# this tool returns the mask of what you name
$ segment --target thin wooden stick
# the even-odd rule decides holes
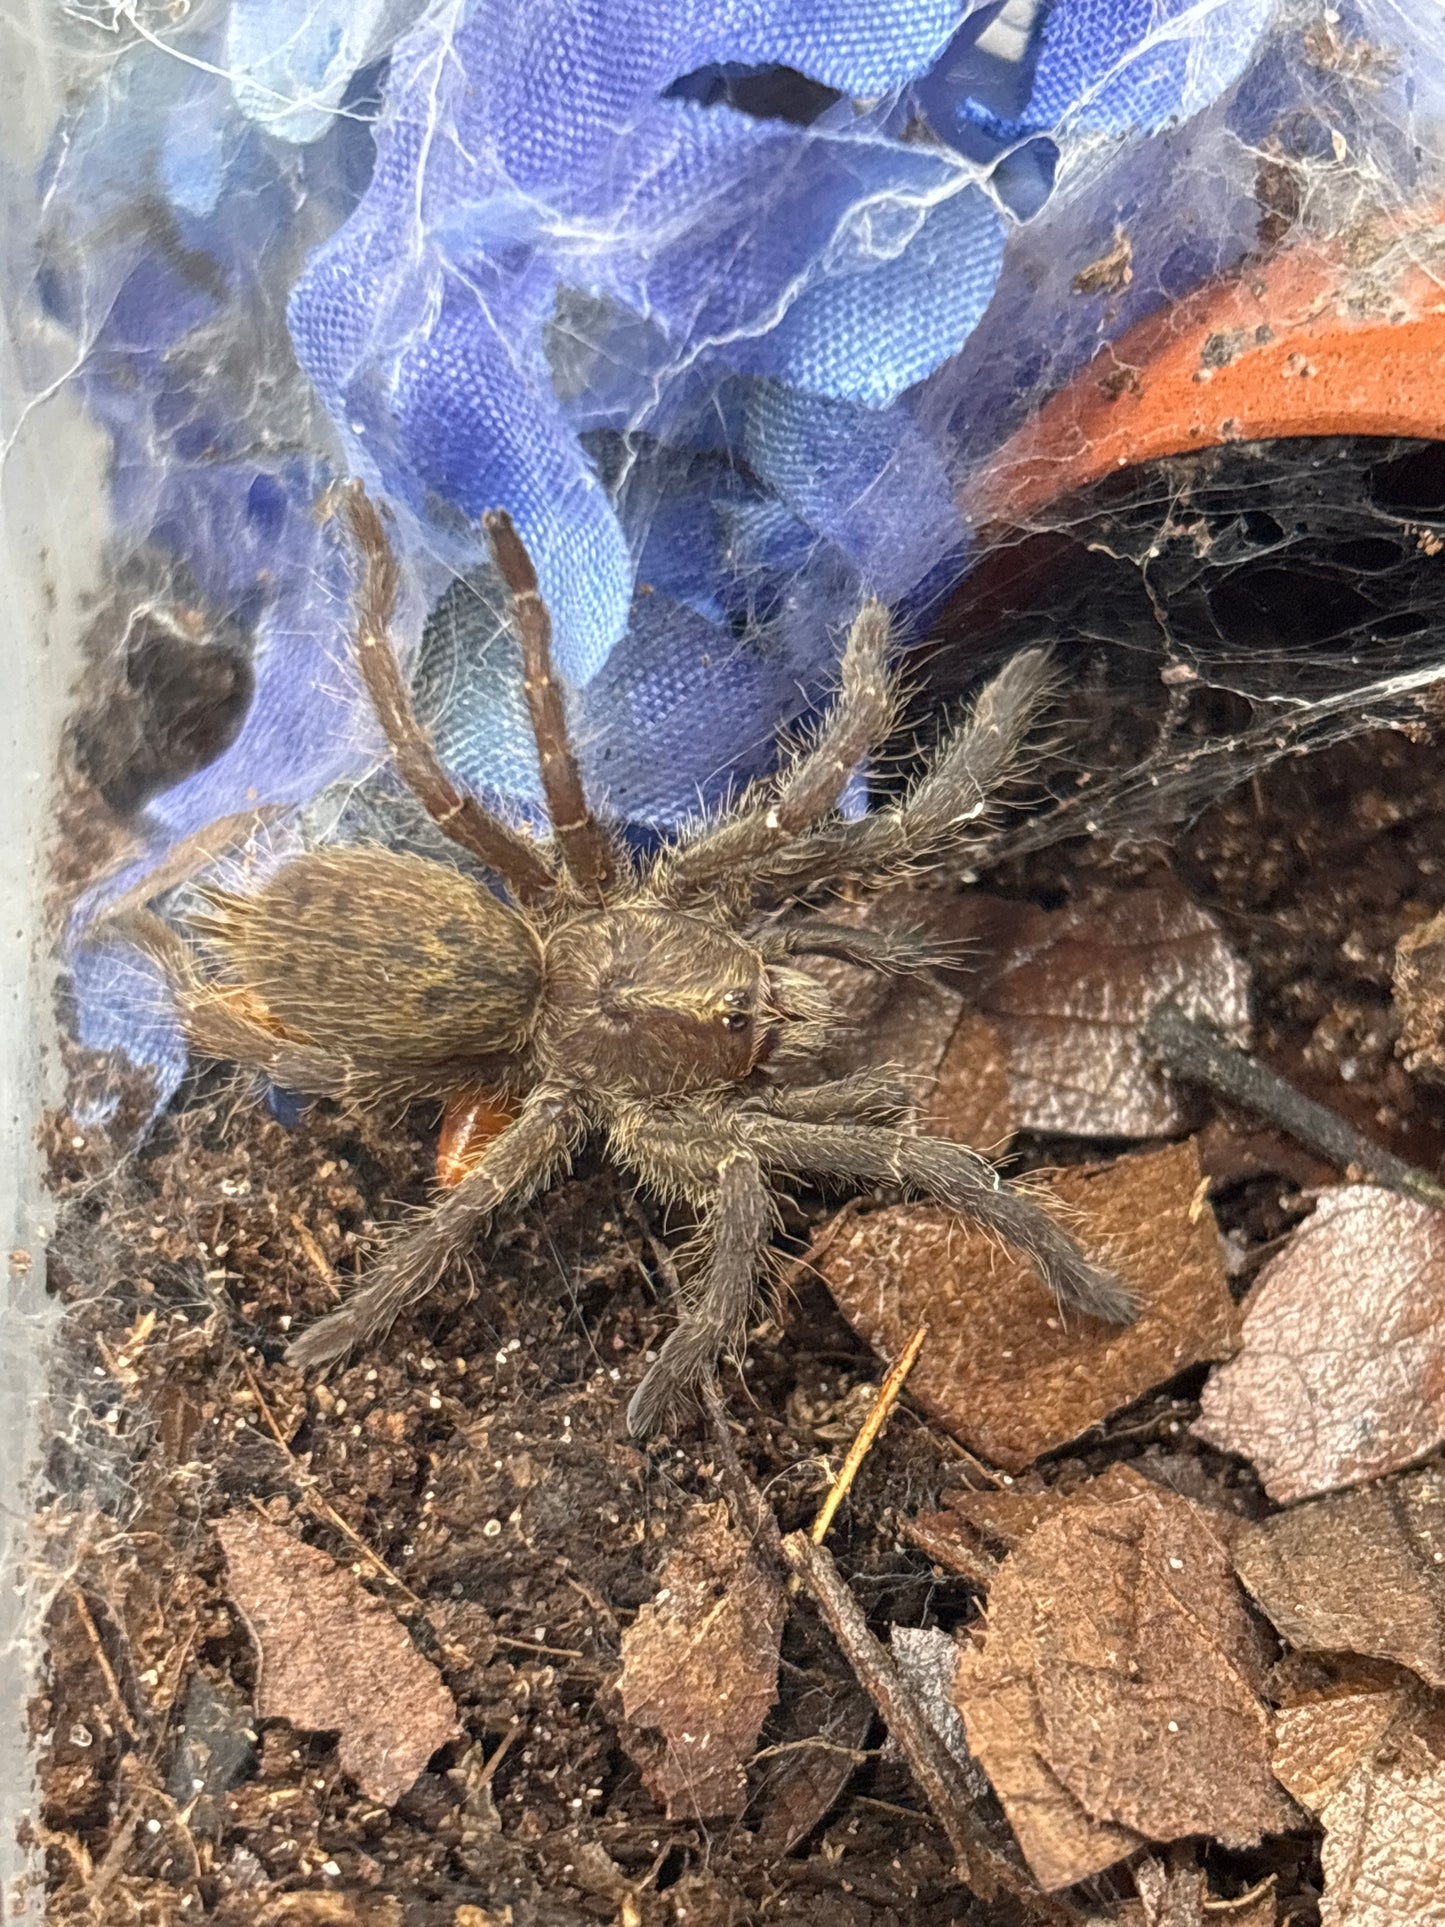
[[[1412,1166],[1360,1132],[1341,1115],[1299,1091],[1295,1086],[1223,1037],[1217,1030],[1166,1003],[1153,1010],[1141,1034],[1147,1054],[1171,1079],[1199,1085],[1270,1121],[1346,1173],[1353,1167],[1377,1184],[1438,1208],[1445,1205],[1445,1187],[1431,1175]]]
[[[139,1736],[118,1680],[104,1647],[98,1628],[80,1586],[72,1581],[68,1588],[72,1607],[91,1647],[92,1653],[125,1732],[133,1740]]]
[[[919,1326],[886,1376],[863,1425],[856,1436],[812,1527],[811,1537],[815,1544],[821,1544],[843,1499],[847,1494],[868,1453],[880,1434],[903,1389],[906,1380],[923,1347],[929,1329],[926,1323]]]
[[[875,1703],[944,1830],[956,1860],[959,1876],[980,1899],[989,1900],[1004,1888],[1053,1927],[1076,1927],[1082,1918],[1068,1903],[1043,1893],[988,1840],[974,1802],[941,1738],[934,1730],[889,1653],[873,1635],[858,1604],[840,1576],[829,1552],[802,1532],[792,1532],[781,1542],[784,1557],[812,1596],[859,1681]]]
[[[1065,1902],[1039,1892],[1027,1875],[990,1841],[970,1790],[892,1657],[872,1634],[860,1608],[841,1578],[829,1552],[800,1531],[782,1538],[774,1515],[738,1459],[716,1380],[703,1386],[701,1396],[729,1493],[743,1523],[750,1525],[759,1548],[778,1560],[789,1573],[789,1590],[806,1585],[860,1684],[873,1700],[919,1782],[950,1842],[960,1878],[982,1899],[992,1898],[1001,1888],[1013,1894],[1049,1927],[1080,1927],[1082,1916]]]

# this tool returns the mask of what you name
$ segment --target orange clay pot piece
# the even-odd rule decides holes
[[[453,1188],[463,1180],[481,1159],[491,1141],[510,1125],[516,1115],[516,1110],[502,1094],[472,1090],[449,1099],[443,1114],[436,1154],[436,1173],[439,1184],[445,1188]]]
[[[1089,365],[1009,440],[961,492],[960,506],[974,525],[1020,524],[1046,505],[1124,468],[1225,443],[1327,435],[1445,438],[1445,278],[1445,210],[1437,209],[1324,244],[1301,244],[1166,306],[1099,350]]]

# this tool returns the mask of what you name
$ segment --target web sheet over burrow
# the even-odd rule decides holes
[[[141,824],[149,862],[213,819],[262,803],[291,810],[277,838],[376,833],[379,746],[347,655],[351,558],[316,507],[330,481],[354,472],[388,505],[407,577],[397,636],[446,759],[466,782],[523,815],[536,801],[508,639],[476,529],[484,508],[507,506],[536,556],[593,796],[638,835],[666,830],[769,766],[778,728],[804,720],[828,688],[846,619],[869,589],[895,605],[905,637],[944,636],[942,683],[964,686],[1002,629],[1056,636],[1066,672],[1111,646],[1167,695],[1138,770],[1094,787],[1088,821],[1146,830],[1286,749],[1411,714],[1440,657],[1428,504],[1375,533],[1401,555],[1329,636],[1223,618],[1244,545],[1305,553],[1320,492],[1281,463],[1237,471],[1131,465],[1111,496],[1059,463],[1058,489],[1013,518],[979,510],[1020,432],[1092,362],[1212,284],[1318,242],[1342,248],[1327,302],[1376,300],[1408,270],[1436,286],[1445,72],[1431,0],[1330,6],[1261,0],[760,0],[757,5],[475,0],[441,5],[238,0],[187,10],[78,5],[67,10],[80,84],[48,165],[35,285],[72,358],[36,380],[74,379],[113,438],[117,600],[99,637],[122,677],[218,675],[226,700],[176,750],[107,774]],[[164,1091],[182,1063],[158,987],[113,944],[80,943],[74,961],[81,1036],[158,1064]],[[1086,556],[1113,545],[1129,589],[1084,612],[1007,564],[1053,530]],[[1197,550],[1199,622],[1176,622],[1160,592],[1185,546]],[[1335,522],[1351,509],[1361,457],[1336,475]],[[1207,714],[1193,698],[1219,686],[1231,699]],[[1407,575],[1406,611],[1377,605]]]

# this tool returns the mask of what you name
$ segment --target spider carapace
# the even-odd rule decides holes
[[[471,864],[468,869],[379,847],[320,849],[294,857],[255,895],[214,893],[185,936],[146,912],[130,928],[168,974],[192,1045],[294,1091],[351,1102],[500,1093],[513,1117],[459,1181],[384,1245],[359,1289],[292,1343],[293,1362],[316,1367],[385,1332],[486,1230],[561,1173],[585,1137],[602,1135],[615,1161],[664,1201],[683,1199],[697,1216],[676,1324],[628,1408],[632,1430],[649,1433],[683,1410],[723,1356],[739,1356],[775,1229],[774,1185],[789,1178],[897,1188],[958,1210],[1027,1254],[1059,1302],[1112,1321],[1133,1316],[1131,1296],[1034,1202],[967,1147],[916,1133],[885,1071],[804,1082],[832,1033],[829,995],[807,963],[820,955],[884,970],[918,961],[911,945],[792,908],[832,882],[875,879],[966,849],[992,796],[1013,770],[1051,681],[1044,652],[1020,653],[995,677],[901,800],[850,821],[837,808],[851,772],[889,735],[898,705],[884,607],[869,601],[855,619],[842,658],[840,691],[811,741],[729,810],[640,862],[588,807],[551,670],[549,620],[526,549],[504,513],[484,518],[496,566],[509,592],[552,834],[537,839],[501,820],[451,781],[415,715],[389,636],[398,573],[381,517],[357,485],[344,498],[360,561],[356,657],[402,779]]]

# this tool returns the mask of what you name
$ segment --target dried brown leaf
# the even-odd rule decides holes
[[[229,1593],[248,1626],[258,1652],[257,1716],[286,1719],[302,1730],[339,1731],[339,1763],[368,1797],[389,1806],[410,1788],[432,1754],[459,1733],[455,1705],[435,1667],[419,1653],[389,1607],[364,1589],[356,1577],[324,1554],[255,1514],[235,1512],[217,1521],[215,1529],[227,1561]]]
[[[1403,1682],[1410,1678],[1346,1661],[1331,1669],[1334,1676],[1289,1698],[1276,1715],[1276,1770],[1323,1822],[1321,1927],[1436,1927],[1445,1917],[1445,1702]]]
[[[785,1721],[785,1731],[798,1734],[787,1751],[774,1755],[760,1799],[761,1812],[755,1838],[760,1849],[772,1856],[784,1856],[815,1827],[834,1804],[856,1769],[874,1717],[873,1702],[855,1682],[828,1681],[803,1693]]]
[[[818,1267],[848,1321],[884,1357],[895,1357],[920,1322],[930,1325],[929,1339],[909,1380],[909,1392],[952,1435],[1009,1470],[1018,1470],[1199,1360],[1226,1357],[1236,1342],[1236,1312],[1228,1294],[1212,1212],[1199,1201],[1201,1178],[1193,1146],[1185,1144],[1055,1175],[1048,1188],[1079,1236],[1138,1291],[1143,1310],[1133,1327],[1118,1327],[1060,1313],[1026,1261],[948,1212],[929,1206],[895,1207],[855,1220],[824,1252]]]
[[[1006,1151],[1019,1126],[1003,1040],[996,1026],[977,1012],[962,1013],[937,1068],[935,1083],[920,1115],[923,1128],[997,1157]]]
[[[1005,1560],[990,1594],[986,1637],[960,1660],[954,1691],[970,1744],[1000,1797],[1031,1869],[1044,1888],[1058,1888],[1099,1870],[1143,1842],[1203,1833],[1240,1847],[1292,1822],[1295,1810],[1269,1769],[1269,1723],[1260,1697],[1265,1655],[1233,1577],[1224,1538],[1205,1509],[1117,1468],[1105,1500],[1085,1489],[1035,1528]]]
[[[1414,1683],[1411,1674],[1376,1662],[1346,1656],[1319,1670],[1322,1677],[1287,1687],[1275,1716],[1273,1767],[1276,1777],[1304,1807],[1319,1815],[1360,1762],[1372,1756],[1391,1723],[1411,1699]]]
[[[659,1590],[621,1639],[623,1665],[618,1685],[627,1722],[621,1738],[670,1818],[732,1817],[741,1811],[746,1793],[744,1765],[751,1758],[760,1726],[775,1697],[784,1602],[779,1584],[759,1565],[748,1538],[728,1525],[725,1507],[699,1506],[664,1566]]]
[[[1445,1686],[1445,1469],[1435,1465],[1338,1496],[1317,1500],[1241,1530],[1234,1554],[1238,1575],[1283,1636],[1301,1650],[1357,1653],[1407,1666],[1434,1687]]]
[[[1058,1488],[1040,1485],[1036,1491],[1014,1486],[988,1490],[959,1489],[944,1495],[940,1512],[920,1515],[915,1524],[925,1521],[937,1532],[959,1534],[967,1546],[986,1544],[991,1554],[1011,1552],[1035,1527],[1069,1501],[1070,1494]]]
[[[1445,1213],[1382,1188],[1354,1185],[1329,1191],[1284,1251],[1264,1268],[1247,1303],[1239,1355],[1211,1376],[1194,1431],[1210,1443],[1252,1460],[1270,1496],[1282,1503],[1361,1483],[1416,1460],[1445,1440]]]
[[[1440,1737],[1416,1731],[1397,1737],[1389,1753],[1354,1771],[1324,1811],[1325,1836],[1321,1851],[1325,1890],[1321,1908],[1321,1927],[1436,1927],[1445,1917],[1445,1766]]]
[[[1031,908],[1019,916],[974,998],[1003,1038],[1019,1129],[1097,1137],[1148,1137],[1175,1134],[1186,1122],[1176,1092],[1151,1069],[1140,1044],[1139,1030],[1157,1004],[1169,1001],[1191,1016],[1208,1020],[1238,1043],[1249,1041],[1249,975],[1227,944],[1216,921],[1175,887],[1116,893],[1104,899],[1051,912]]]
[[[1120,1496],[1133,1496],[1134,1473],[1125,1467],[1113,1467],[1098,1477],[1071,1487],[1045,1485],[1037,1472],[1003,1487],[982,1490],[959,1488],[944,1495],[939,1511],[919,1514],[904,1522],[908,1537],[934,1560],[987,1587],[997,1570],[998,1559],[1018,1545],[1040,1523],[1077,1499],[1104,1503]]]
[[[961,896],[900,890],[829,913],[835,920],[878,928],[914,928],[955,954],[941,972],[887,978],[838,964],[819,965],[853,1031],[829,1067],[836,1072],[884,1062],[898,1065],[932,1128],[985,1149],[1001,1150],[1018,1128],[1097,1137],[1153,1137],[1179,1132],[1186,1122],[1178,1093],[1150,1067],[1140,1043],[1140,1028],[1158,1003],[1171,1000],[1188,1014],[1207,1019],[1241,1044],[1248,1041],[1248,974],[1211,917],[1171,883],[1159,888],[1117,893],[1053,913],[973,891]]]
[[[1060,1888],[1100,1872],[1143,1844],[1135,1831],[1094,1819],[1070,1793],[1048,1762],[1049,1741],[1033,1680],[1034,1653],[1028,1629],[1008,1623],[1002,1630],[991,1627],[987,1653],[976,1669],[964,1660],[954,1687],[971,1746],[995,1790],[1034,1878],[1045,1891]]]

